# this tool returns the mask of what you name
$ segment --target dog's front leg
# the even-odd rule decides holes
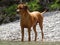
[[[30,32],[31,32],[31,28],[28,28],[28,41],[31,41]]]
[[[21,27],[21,31],[22,37],[21,41],[24,41],[24,29],[25,28]]]

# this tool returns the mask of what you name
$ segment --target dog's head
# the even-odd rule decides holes
[[[29,7],[25,4],[22,3],[18,5],[17,8],[17,12],[22,12],[27,10],[28,8]]]

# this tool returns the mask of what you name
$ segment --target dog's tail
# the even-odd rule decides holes
[[[40,14],[44,14],[47,10],[46,9]]]

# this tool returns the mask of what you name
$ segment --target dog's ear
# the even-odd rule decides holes
[[[28,9],[28,6],[26,5],[24,5],[24,9]]]

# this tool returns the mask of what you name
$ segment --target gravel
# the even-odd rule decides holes
[[[60,41],[60,11],[56,11],[52,12],[47,12],[43,15],[44,17],[43,27],[44,35],[44,40],[47,41]],[[0,25],[0,40],[4,40],[15,41],[21,41],[21,34],[20,21],[18,19],[17,21],[6,24],[4,24]],[[37,32],[38,34],[37,41],[41,41],[41,31],[39,25],[37,23]],[[28,39],[28,35],[26,27],[25,29],[24,32],[25,30],[24,36],[25,34],[24,39],[26,42]],[[34,41],[34,37],[35,35],[33,30],[32,29],[31,27],[31,40]]]

